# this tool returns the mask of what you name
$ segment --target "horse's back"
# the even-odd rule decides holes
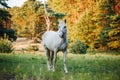
[[[44,33],[42,37],[42,41],[43,40],[50,42],[48,41],[54,41],[59,38],[58,33],[54,31],[48,31]]]

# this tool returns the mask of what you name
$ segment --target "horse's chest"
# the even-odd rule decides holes
[[[67,47],[67,43],[62,43],[60,47],[59,48],[60,52],[62,50],[65,50]]]

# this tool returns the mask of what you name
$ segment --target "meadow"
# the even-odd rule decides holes
[[[56,70],[55,72],[49,71],[47,71],[46,60],[46,58],[43,52],[39,54],[22,53],[14,54],[13,53],[9,54],[6,53],[6,54],[1,53],[0,56],[0,80],[120,80],[120,55],[104,54],[93,54],[95,55],[90,54],[86,54],[82,55],[78,54],[74,54],[68,53],[67,58],[67,65],[69,73],[67,74],[64,73],[63,66],[63,62],[62,55],[58,55],[57,59]]]

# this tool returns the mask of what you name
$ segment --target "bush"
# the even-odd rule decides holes
[[[6,33],[8,36],[10,41],[16,41],[17,37],[15,34],[15,31],[12,29],[8,29]]]
[[[80,41],[77,41],[71,46],[70,51],[71,53],[78,54],[85,54],[87,50],[88,46],[84,44],[84,43]]]
[[[12,45],[10,41],[7,40],[9,39],[2,39],[4,40],[0,40],[0,53],[10,53],[14,50],[13,49]]]
[[[27,50],[30,51],[39,51],[39,49],[37,45],[30,45]]]
[[[6,34],[9,40],[12,41],[16,41],[17,37],[15,34],[15,31],[12,29],[8,29],[2,28],[4,29],[0,29],[0,38],[1,36],[4,40],[5,37],[3,36]]]

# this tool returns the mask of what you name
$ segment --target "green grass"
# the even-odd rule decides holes
[[[103,55],[99,54],[91,55],[86,54],[84,55],[79,55],[77,54],[75,55],[68,53],[67,58],[67,64],[69,72],[68,74],[65,74],[63,70],[63,63],[62,56],[59,55],[58,58],[57,62],[56,71],[55,72],[47,71],[46,64],[46,58],[44,55],[36,54],[0,54],[0,80],[14,79],[15,80],[120,80],[120,56],[118,55]]]

